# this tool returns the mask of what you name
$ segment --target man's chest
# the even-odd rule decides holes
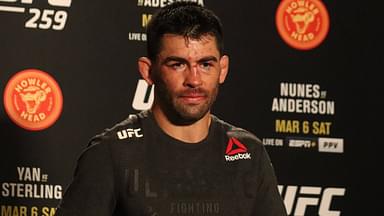
[[[244,200],[244,189],[241,178],[235,175],[228,170],[217,169],[213,170],[204,168],[166,169],[153,170],[147,169],[127,169],[122,195],[121,204],[125,211],[131,212],[131,211],[139,213],[138,215],[237,215],[233,213],[240,208],[239,200]]]
[[[125,164],[123,169],[120,173],[122,181],[119,188],[120,197],[119,198],[118,207],[124,211],[124,215],[164,215],[168,216],[177,215],[222,215],[247,215],[245,214],[237,214],[243,210],[243,205],[249,205],[252,199],[246,196],[246,191],[251,189],[245,184],[248,173],[241,169],[240,163],[226,161],[223,152],[217,151],[210,151],[206,149],[205,151],[193,151],[189,153],[183,152],[168,151],[166,156],[164,152],[156,153],[152,152],[145,154],[146,159],[138,162]]]

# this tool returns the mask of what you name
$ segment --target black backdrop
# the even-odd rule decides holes
[[[382,127],[381,113],[383,88],[379,76],[383,69],[383,54],[380,40],[381,24],[376,3],[351,1],[345,2],[323,1],[329,15],[330,27],[326,38],[316,47],[306,50],[294,48],[287,44],[279,34],[275,23],[277,9],[281,1],[270,0],[244,1],[226,1],[202,0],[198,2],[212,9],[223,19],[225,35],[225,50],[230,56],[230,72],[213,109],[216,115],[234,124],[250,130],[263,140],[276,170],[282,194],[290,215],[377,215],[382,199],[379,195],[379,139]],[[0,0],[0,81],[4,104],[0,109],[1,140],[0,187],[1,215],[52,215],[61,195],[70,180],[78,156],[92,136],[137,111],[137,106],[149,107],[150,103],[139,97],[147,88],[136,88],[140,79],[136,65],[137,58],[145,54],[144,29],[146,21],[159,7],[170,2],[166,0],[120,0],[116,1],[36,0]],[[11,110],[17,100],[22,104],[20,97],[9,84],[28,68],[46,72],[60,87],[63,98],[62,110],[56,121],[48,122],[45,128],[32,130],[12,120],[25,108],[21,107],[13,115],[5,109]],[[329,113],[306,111],[297,106],[304,101],[319,104],[328,103]],[[281,91],[287,86],[308,88],[306,96],[284,95]],[[294,103],[296,109],[285,111],[275,103],[286,100]],[[55,89],[47,98],[57,99],[59,90]],[[317,97],[315,91],[318,87],[321,96]],[[53,110],[61,106],[54,102]],[[36,77],[43,81],[49,77]],[[135,96],[139,102],[133,103]],[[32,126],[37,122],[29,121]]]

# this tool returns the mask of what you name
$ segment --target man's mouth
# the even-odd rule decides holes
[[[183,100],[185,103],[192,104],[197,104],[204,100],[205,100],[206,96],[206,94],[202,93],[186,93],[179,96],[179,98]]]

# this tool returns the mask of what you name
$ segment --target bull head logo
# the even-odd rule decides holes
[[[295,23],[296,29],[298,33],[303,34],[306,32],[309,25],[311,23],[315,20],[315,14],[305,8],[299,8],[295,10],[294,9],[293,14],[291,14],[292,23],[293,22]]]
[[[25,93],[20,93],[21,98],[24,103],[26,106],[27,112],[30,114],[35,114],[39,107],[40,107],[41,103],[45,101],[47,97],[46,92],[35,86],[30,86],[22,91]]]

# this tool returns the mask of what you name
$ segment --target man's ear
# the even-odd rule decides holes
[[[146,57],[140,57],[138,60],[138,68],[142,78],[146,81],[148,85],[152,85],[153,83],[153,81],[151,77],[151,69],[152,63],[150,59]]]
[[[225,80],[229,69],[229,56],[225,55],[223,55],[220,59],[220,66],[221,70],[220,68],[219,82],[220,84],[224,83]]]

